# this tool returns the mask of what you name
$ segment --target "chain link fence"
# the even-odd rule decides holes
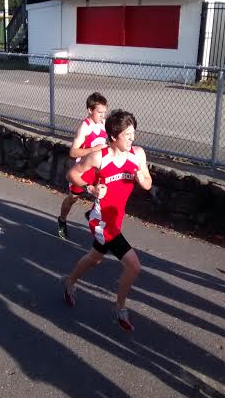
[[[109,109],[122,108],[134,113],[138,122],[138,128],[136,136],[136,142],[152,152],[181,157],[211,164],[225,166],[225,116],[224,93],[225,69],[213,68],[204,68],[199,66],[155,64],[84,59],[63,59],[33,55],[20,55],[5,53],[0,53],[0,116],[5,119],[15,120],[25,124],[38,126],[51,134],[63,135],[71,140],[81,119],[86,115],[85,103],[88,96],[95,91],[99,91],[108,99]],[[196,83],[196,77],[199,72],[204,72],[204,79]],[[209,72],[210,78],[206,79]]]

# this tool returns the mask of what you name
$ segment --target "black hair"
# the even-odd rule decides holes
[[[95,110],[96,106],[100,104],[104,106],[107,106],[107,101],[105,97],[98,92],[95,92],[88,97],[86,101],[86,105],[87,109]]]
[[[119,109],[117,110],[113,110],[107,118],[106,117],[105,127],[108,137],[109,141],[112,142],[112,137],[117,138],[120,133],[125,130],[130,126],[132,125],[136,131],[137,126],[137,122],[133,114],[129,112]]]

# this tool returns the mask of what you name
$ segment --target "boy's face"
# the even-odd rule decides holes
[[[88,109],[89,115],[90,118],[96,123],[101,123],[105,117],[107,109],[107,107],[103,105],[99,104],[97,105],[96,105],[95,109],[91,110],[90,108]]]
[[[134,125],[131,125],[128,127],[119,134],[117,138],[113,138],[112,136],[113,141],[117,143],[116,144],[117,148],[121,150],[122,152],[125,151],[130,151],[132,144],[134,140],[135,130],[133,126]]]

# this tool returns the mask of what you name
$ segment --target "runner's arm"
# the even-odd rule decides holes
[[[138,183],[143,189],[148,190],[150,189],[152,185],[152,181],[147,164],[146,159],[146,155],[142,147],[134,147],[135,154],[137,155],[139,162],[138,168],[135,174],[136,181],[138,182]]]
[[[69,171],[66,176],[67,180],[73,184],[74,185],[81,187],[81,188],[87,186],[87,182],[82,179],[82,174],[92,168],[96,168],[96,171],[100,169],[101,165],[102,156],[102,152],[98,151],[88,155],[82,158],[79,163],[75,164]],[[88,188],[88,192],[92,194],[94,194],[95,188],[93,185],[89,185]]]

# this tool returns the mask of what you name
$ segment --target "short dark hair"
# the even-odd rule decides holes
[[[105,97],[98,92],[95,92],[89,96],[86,101],[86,105],[87,109],[95,110],[96,106],[100,104],[104,106],[107,106],[107,101]]]
[[[137,122],[133,114],[129,112],[119,109],[117,110],[113,110],[107,118],[106,117],[105,127],[109,140],[109,141],[113,142],[112,137],[117,138],[120,133],[125,130],[130,126],[132,125],[136,131],[137,126]]]

